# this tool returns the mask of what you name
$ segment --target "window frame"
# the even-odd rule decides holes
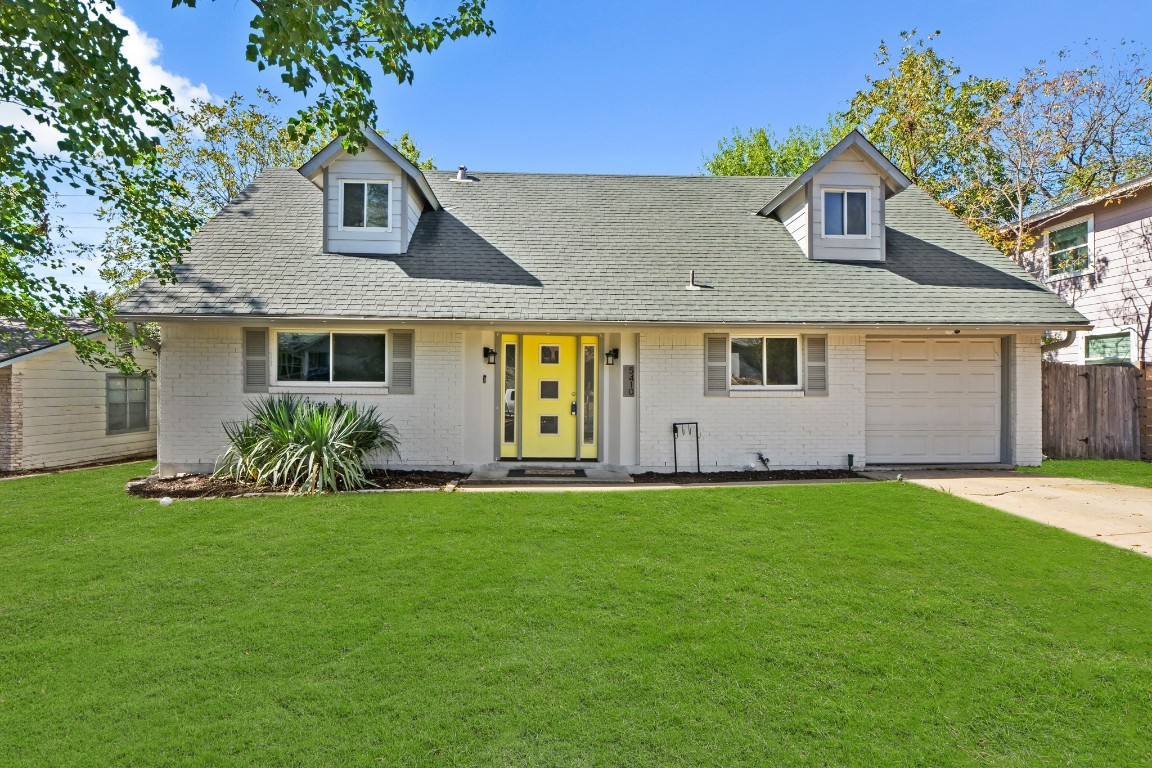
[[[272,371],[271,385],[287,388],[314,387],[329,389],[354,388],[373,388],[377,389],[389,387],[392,376],[392,345],[391,334],[387,330],[369,329],[326,329],[304,328],[302,329],[271,329],[271,357],[270,364]],[[345,335],[362,336],[366,335],[383,336],[385,345],[385,379],[381,381],[334,381],[332,377],[334,373],[334,335]],[[321,381],[281,379],[279,375],[279,338],[280,334],[328,334],[329,380]]]
[[[1044,229],[1043,238],[1045,276],[1047,281],[1055,281],[1083,276],[1096,273],[1094,238],[1094,214],[1090,213],[1086,215],[1065,221],[1056,226]],[[1050,234],[1079,225],[1087,223],[1087,230],[1085,247],[1088,251],[1088,265],[1084,270],[1052,272],[1052,264],[1050,246]]]
[[[1133,363],[1135,359],[1136,345],[1135,335],[1131,329],[1121,329],[1091,334],[1084,337],[1083,358],[1085,365],[1096,365],[1125,362]],[[1128,357],[1088,357],[1089,341],[1095,339],[1116,337],[1127,336],[1129,345]]]
[[[820,187],[821,209],[821,237],[834,240],[847,239],[863,240],[872,238],[871,203],[872,189],[867,187]],[[845,231],[847,227],[847,209],[846,196],[848,192],[857,193],[863,193],[865,197],[865,234],[827,234],[827,222],[828,224],[826,197],[828,193],[841,194],[841,202]]]
[[[349,232],[377,232],[384,233],[392,231],[393,211],[393,192],[394,184],[392,179],[345,178],[339,179],[338,230]],[[344,226],[345,188],[347,184],[372,184],[388,186],[388,194],[387,227],[370,227],[366,225],[360,227]],[[364,221],[367,222],[367,209],[368,199],[367,188],[365,188],[364,203]]]
[[[727,347],[728,387],[730,391],[803,391],[805,374],[804,363],[804,345],[802,336],[786,334],[762,334],[756,333],[748,334],[728,333]],[[761,340],[762,352],[762,380],[767,380],[767,359],[764,342],[769,339],[788,339],[796,342],[797,384],[732,384],[732,341],[737,338],[757,338]]]
[[[146,372],[141,374],[131,375],[116,373],[107,373],[105,379],[105,419],[106,435],[110,436],[146,432],[151,431],[151,399],[150,384],[151,376]],[[109,417],[109,394],[111,390],[108,383],[114,379],[125,380],[125,396],[124,405],[126,406],[125,415],[128,426],[124,429],[111,429],[108,423]],[[127,381],[133,379],[142,379],[144,383],[144,426],[132,426],[131,421],[131,411],[127,406],[133,401],[127,400]]]

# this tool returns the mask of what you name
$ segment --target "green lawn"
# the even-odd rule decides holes
[[[1152,487],[1152,463],[1126,460],[1076,459],[1045,460],[1041,467],[1022,467],[1017,471],[1062,477],[1077,478],[1144,487]]]
[[[1123,766],[1152,764],[1152,560],[914,486],[888,483],[580,494],[395,494],[180,502],[168,507],[123,495],[121,485],[146,464],[0,482],[0,764],[7,766],[670,766]]]

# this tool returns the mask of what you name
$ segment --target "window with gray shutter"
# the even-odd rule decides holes
[[[705,396],[722,396],[727,395],[729,382],[728,367],[728,338],[726,334],[705,334]]]
[[[810,335],[805,337],[806,363],[805,393],[815,395],[826,395],[828,391],[828,367],[827,336],[816,336]]]
[[[412,394],[414,390],[414,330],[409,330],[390,330],[392,357],[392,367],[389,388],[389,394]]]
[[[268,391],[268,328],[244,328],[243,333],[243,391],[253,393]]]

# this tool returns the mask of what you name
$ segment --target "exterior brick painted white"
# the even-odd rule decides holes
[[[723,397],[704,396],[704,339],[707,332],[737,332],[733,329],[695,329],[649,328],[622,334],[609,328],[559,329],[555,332],[604,333],[609,346],[621,345],[621,364],[604,370],[606,401],[602,410],[602,461],[636,470],[671,471],[673,466],[672,422],[694,421],[700,424],[701,470],[763,468],[757,455],[762,452],[773,468],[842,468],[852,453],[857,467],[865,466],[865,333],[828,329],[828,394],[811,396],[799,391],[739,392]],[[345,398],[374,405],[401,430],[401,454],[390,465],[417,468],[465,468],[496,460],[495,432],[498,409],[494,367],[483,364],[482,347],[495,345],[493,330],[416,326],[415,394],[405,396],[372,389],[293,388],[319,399]],[[165,322],[159,372],[160,472],[210,470],[225,448],[221,421],[245,418],[244,403],[259,396],[242,392],[241,326],[235,323]],[[1008,336],[1013,354],[1008,369],[1007,450],[1004,460],[1035,466],[1041,459],[1040,335]],[[636,364],[635,398],[622,398],[619,378],[623,364]],[[695,465],[695,443],[681,442],[682,467]]]
[[[225,438],[221,422],[246,418],[245,403],[260,396],[242,391],[241,327],[235,324],[209,323],[163,323],[162,332],[163,348],[159,363],[160,420],[163,425],[157,449],[161,475],[184,471],[200,472],[211,470],[225,449]],[[377,407],[401,433],[401,456],[387,463],[412,467],[447,467],[461,464],[463,437],[463,334],[462,330],[420,329],[416,330],[415,395],[386,394],[381,390],[293,387],[292,391],[320,400],[351,399]]]
[[[640,467],[649,471],[671,471],[673,467],[672,422],[699,421],[702,470],[763,468],[757,454],[762,451],[773,468],[845,468],[850,452],[858,465],[864,462],[864,343],[862,335],[829,334],[829,394],[809,396],[797,391],[732,393],[729,397],[704,397],[704,332],[652,332],[641,333],[638,371]],[[695,467],[695,441],[682,440],[678,450],[682,466]]]

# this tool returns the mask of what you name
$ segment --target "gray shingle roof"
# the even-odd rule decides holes
[[[0,363],[49,347],[56,346],[58,342],[42,338],[21,319],[0,317]],[[86,334],[95,333],[98,329],[92,321],[76,318],[66,318],[64,321],[70,329]]]
[[[145,283],[120,309],[127,315],[237,315],[522,320],[734,323],[1083,324],[1085,319],[915,187],[888,200],[888,259],[884,264],[818,262],[807,259],[780,222],[754,214],[790,181],[786,178],[626,176],[472,173],[475,183],[456,183],[446,171],[425,174],[445,209],[422,214],[407,254],[394,256],[332,254],[323,252],[322,192],[293,169],[268,170],[198,233],[174,286]],[[691,269],[707,290],[684,290]]]

